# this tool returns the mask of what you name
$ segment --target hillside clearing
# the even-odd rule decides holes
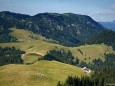
[[[21,29],[13,28],[9,29],[11,30],[10,36],[11,35],[15,37],[19,40],[20,39],[27,41],[40,40],[45,40],[45,37],[42,36],[34,33],[30,31]]]

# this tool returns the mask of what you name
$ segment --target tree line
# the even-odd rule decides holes
[[[11,47],[6,47],[4,48],[0,47],[0,66],[8,64],[19,64],[23,63],[23,58],[22,60],[21,55],[25,53],[25,52],[15,48],[16,47],[13,47],[9,48]]]
[[[65,82],[63,83],[59,81],[57,84],[57,86],[102,86],[113,85],[114,86],[115,84],[115,69],[111,68],[106,68],[102,69],[98,71],[93,72],[90,76],[82,76],[81,78],[74,76],[68,76]]]
[[[99,70],[103,68],[108,67],[108,68],[111,67],[114,69],[115,69],[115,55],[113,54],[105,54],[104,56],[104,60],[103,62],[100,58],[96,59],[93,60],[92,63],[87,64],[86,62],[81,61],[79,65],[77,66],[83,67],[87,67],[93,70]]]
[[[91,38],[85,42],[87,43],[85,44],[99,44],[103,43],[113,47],[114,51],[115,49],[115,31],[110,30],[107,30],[103,31],[96,36]]]
[[[67,52],[62,49],[61,50],[57,50],[53,49],[55,50],[50,50],[45,56],[39,59],[40,60],[50,60],[48,61],[54,60],[65,63],[75,65],[79,63],[79,61],[76,57],[76,60],[70,51],[67,51]]]
[[[92,63],[88,64],[84,62],[83,61],[78,64],[77,66],[83,67],[86,66],[86,67],[91,69],[95,71],[91,73],[90,76],[82,76],[81,78],[73,76],[68,76],[68,77],[64,83],[63,83],[59,81],[57,85],[58,86],[104,86],[111,85],[115,85],[115,55],[113,54],[105,54],[105,60],[103,61],[100,59],[94,59]]]
[[[92,63],[87,63],[83,61],[79,61],[79,59],[74,57],[71,52],[72,51],[67,51],[67,52],[63,50],[65,49],[58,50],[52,49],[54,50],[50,50],[44,57],[37,59],[40,60],[50,60],[48,61],[54,60],[65,63],[70,64],[76,66],[83,67],[87,67],[93,70],[100,70],[101,68],[110,67],[115,68],[115,55],[113,54],[104,54],[104,60],[103,62],[100,58],[96,59],[93,60]]]

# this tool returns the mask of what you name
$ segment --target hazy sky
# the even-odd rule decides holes
[[[0,0],[0,11],[9,11],[19,13],[25,14],[34,15],[38,13],[50,12],[63,13],[71,12],[77,14],[89,15],[90,16],[97,21],[111,21],[115,20],[115,0]]]

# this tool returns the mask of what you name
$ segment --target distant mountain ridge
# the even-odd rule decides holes
[[[113,22],[98,22],[101,24],[105,27],[107,28],[115,31],[115,21],[111,21]]]
[[[75,46],[77,43],[82,42],[89,38],[90,37],[94,36],[98,33],[104,30],[106,29],[102,26],[102,25],[95,21],[90,17],[85,15],[81,15],[70,13],[58,14],[60,13],[40,13],[36,15],[32,16],[21,14],[14,13],[6,11],[2,11],[4,12],[0,12],[0,30],[1,34],[0,37],[3,38],[4,37],[9,38],[7,37],[10,31],[9,32],[9,28],[14,27],[21,29],[24,29],[32,31],[35,33],[39,34],[47,38],[53,39],[57,41],[61,44],[69,46]],[[7,34],[5,33],[7,30]]]

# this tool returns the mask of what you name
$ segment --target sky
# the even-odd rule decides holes
[[[34,15],[40,13],[48,12],[63,13],[73,13],[78,14],[87,15],[91,17],[95,20],[98,21],[107,22],[115,20],[115,0],[0,0],[0,11],[9,11],[17,13],[32,15]]]

